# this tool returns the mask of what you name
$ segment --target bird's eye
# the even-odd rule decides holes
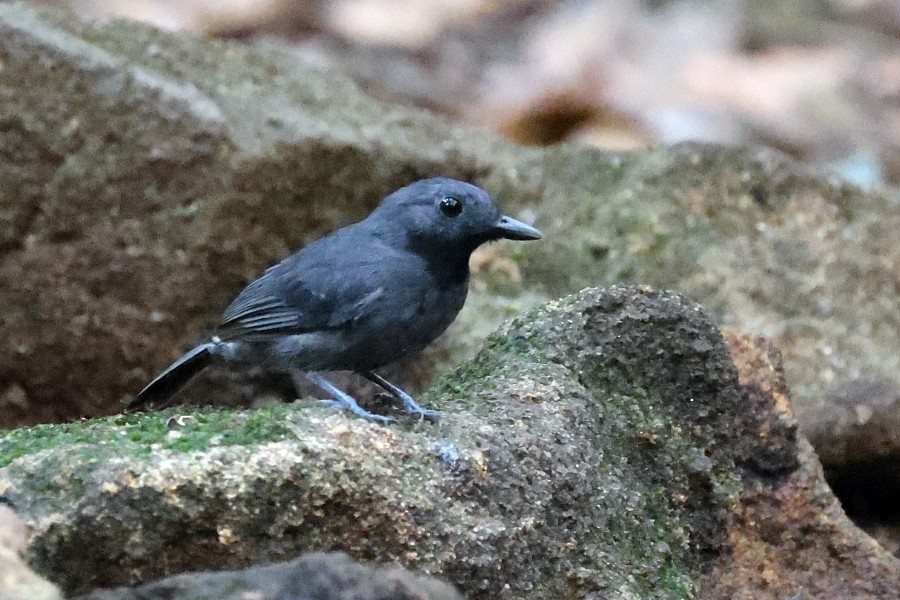
[[[440,210],[444,215],[452,218],[457,216],[461,213],[463,206],[463,202],[456,198],[448,196],[443,198],[440,202]]]

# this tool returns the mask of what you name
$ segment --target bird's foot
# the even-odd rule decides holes
[[[366,378],[375,383],[387,391],[393,397],[401,401],[405,410],[410,413],[417,415],[422,419],[436,422],[442,413],[439,411],[422,408],[411,396],[401,389],[374,372],[362,373]]]
[[[412,397],[405,393],[398,398],[402,401],[404,409],[408,412],[417,415],[424,420],[435,421],[439,419],[441,412],[436,410],[428,409],[423,408],[414,401]]]
[[[397,421],[394,418],[373,413],[365,410],[354,401],[349,403],[341,399],[323,399],[319,401],[328,406],[344,410],[348,410],[365,419],[383,424],[388,424]]]
[[[321,402],[329,406],[349,411],[365,419],[383,424],[386,424],[397,421],[391,417],[379,415],[367,411],[360,406],[353,397],[339,389],[326,378],[318,373],[310,372],[305,375],[306,379],[333,396],[332,399],[321,400]],[[293,374],[295,378],[295,385],[299,387],[297,379],[297,374]]]

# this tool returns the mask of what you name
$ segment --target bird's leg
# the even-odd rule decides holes
[[[420,407],[411,396],[373,371],[360,373],[366,378],[379,386],[403,403],[404,409],[408,412],[417,414],[424,418],[431,420],[436,420],[439,416],[441,412]]]
[[[333,399],[322,400],[322,402],[331,406],[348,410],[365,419],[385,424],[396,421],[393,418],[372,413],[360,407],[354,398],[337,387],[321,374],[314,372],[306,372],[305,379],[332,395]],[[300,391],[303,373],[296,371],[291,373],[295,387]]]

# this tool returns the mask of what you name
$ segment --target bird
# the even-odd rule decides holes
[[[353,397],[330,382],[321,371],[350,371],[362,375],[402,403],[404,409],[423,418],[436,419],[440,412],[420,407],[410,395],[378,374],[375,370],[419,352],[448,328],[465,303],[470,275],[469,257],[481,244],[504,239],[521,241],[541,239],[542,233],[534,227],[502,214],[485,190],[467,182],[439,177],[416,181],[388,195],[365,219],[337,230],[313,242],[274,265],[245,287],[225,310],[219,324],[204,341],[185,353],[145,386],[126,407],[128,412],[169,405],[174,397],[198,372],[215,363],[289,374],[299,394],[306,380],[332,396],[321,401],[375,422],[388,423],[395,419],[364,410]]]

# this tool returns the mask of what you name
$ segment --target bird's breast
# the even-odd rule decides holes
[[[388,289],[369,315],[356,323],[348,334],[353,340],[348,358],[354,365],[346,368],[354,370],[371,370],[398,360],[421,350],[445,331],[454,320],[465,302],[467,291],[467,285],[446,287],[434,285],[404,285],[401,281],[399,286]]]

